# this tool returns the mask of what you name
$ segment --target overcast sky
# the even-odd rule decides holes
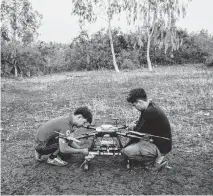
[[[48,42],[50,41],[54,42],[69,43],[71,42],[73,38],[79,35],[79,27],[77,17],[71,15],[72,5],[72,0],[29,0],[32,4],[33,8],[43,15],[42,23],[39,29],[39,33],[40,35],[38,39]],[[199,31],[202,29],[206,29],[209,33],[213,35],[213,0],[192,0],[188,7],[186,17],[178,22],[178,26],[185,28],[189,31],[187,32]],[[95,24],[87,26],[87,29],[90,34],[99,30],[107,25],[106,21],[101,20]],[[127,28],[124,22],[115,20],[113,24],[114,27],[120,27],[125,30]]]

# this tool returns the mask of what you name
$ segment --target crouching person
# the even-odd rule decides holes
[[[123,154],[127,156],[129,160],[137,160],[142,162],[146,166],[153,166],[154,170],[159,170],[168,163],[164,160],[164,156],[171,151],[172,147],[171,129],[169,121],[166,115],[163,110],[159,107],[152,101],[148,100],[146,93],[143,88],[138,88],[130,91],[128,95],[127,100],[130,104],[140,112],[140,117],[137,123],[128,125],[129,129],[137,132],[151,134],[160,137],[152,137],[152,142],[148,139],[131,139],[122,150]],[[166,137],[168,139],[162,139]]]
[[[81,148],[76,142],[72,141],[71,142],[63,138],[59,138],[59,134],[63,136],[69,137],[69,136],[73,137],[74,132],[73,127],[81,128],[84,124],[92,122],[92,114],[90,110],[86,107],[80,107],[75,110],[74,114],[69,115],[56,118],[48,121],[41,126],[37,131],[35,138],[36,145],[35,148],[35,156],[37,161],[44,161],[44,155],[48,155],[47,163],[52,165],[63,166],[67,165],[66,161],[62,160],[62,155],[68,155],[76,153],[80,153],[84,155],[88,155],[88,148]]]

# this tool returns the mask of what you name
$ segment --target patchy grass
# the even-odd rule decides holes
[[[213,194],[213,170],[212,165],[213,153],[213,70],[200,65],[191,65],[187,66],[157,67],[153,73],[143,70],[137,70],[118,73],[111,71],[73,72],[18,80],[2,78],[2,93],[1,112],[2,116],[1,141],[1,178],[1,194],[20,194],[29,195],[38,194],[42,195],[79,194],[154,194]],[[69,161],[68,166],[61,168],[50,166],[44,163],[39,164],[34,159],[33,141],[36,130],[42,123],[52,118],[72,112],[79,106],[86,105],[92,109],[95,118],[94,123],[98,125],[105,123],[113,123],[112,117],[120,117],[120,124],[134,120],[138,118],[138,112],[130,107],[126,101],[126,96],[129,90],[136,87],[143,87],[150,98],[164,109],[168,116],[172,126],[173,144],[173,151],[167,156],[172,170],[163,170],[158,173],[143,170],[140,166],[134,166],[131,171],[126,170],[122,157],[97,157],[92,162],[90,170],[86,173],[79,167],[84,159],[81,155],[75,155]],[[82,134],[85,130],[81,129],[75,134]],[[87,146],[89,142],[85,141],[83,145]]]

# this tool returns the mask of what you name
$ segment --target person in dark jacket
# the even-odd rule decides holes
[[[129,129],[137,132],[150,134],[158,137],[152,137],[152,142],[148,139],[131,139],[125,146],[122,150],[123,154],[127,156],[129,159],[143,161],[144,165],[148,165],[153,164],[156,168],[160,168],[167,163],[163,160],[165,155],[171,151],[172,147],[172,140],[171,129],[169,121],[164,111],[152,101],[147,99],[146,91],[142,88],[138,88],[130,91],[128,95],[127,100],[131,105],[141,112],[139,120],[135,123],[127,125]]]

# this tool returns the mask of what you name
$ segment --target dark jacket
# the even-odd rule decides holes
[[[172,142],[171,129],[169,121],[166,115],[163,110],[154,103],[151,101],[148,106],[146,110],[142,112],[134,130],[142,133],[146,133],[157,136],[169,138],[170,140],[152,137],[153,141],[153,142],[158,148],[162,154],[165,154],[171,151],[172,147]],[[138,139],[131,139],[127,145],[138,142],[140,140]]]

